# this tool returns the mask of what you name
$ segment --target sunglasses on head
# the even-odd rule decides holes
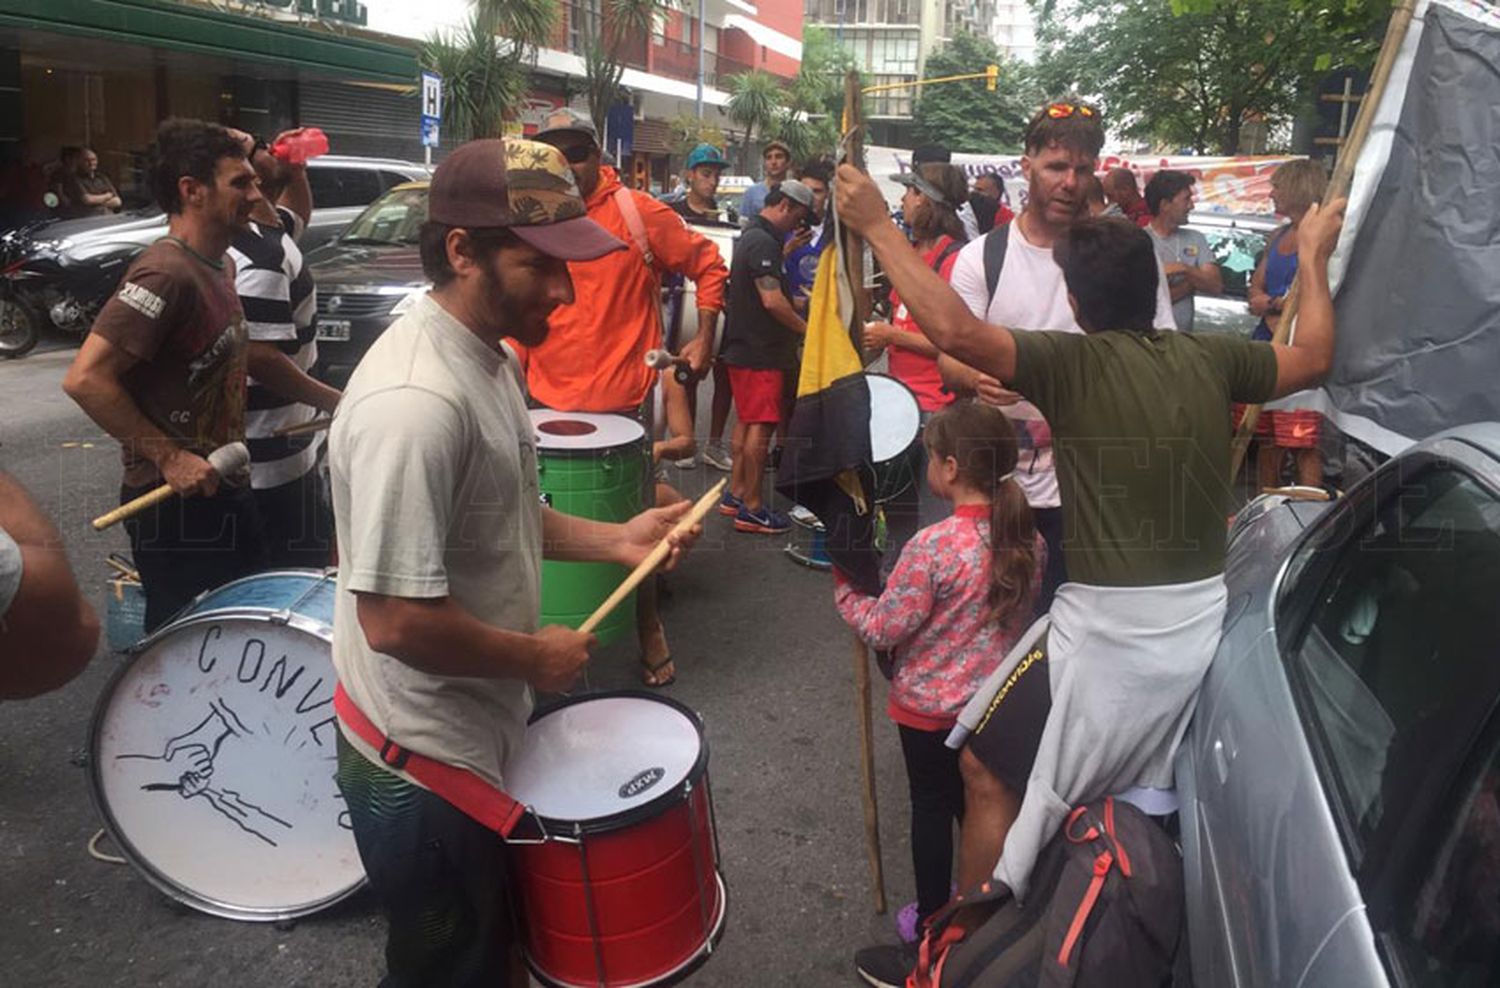
[[[587,161],[595,152],[596,148],[590,144],[577,144],[560,150],[566,161],[572,164],[581,164]]]
[[[1057,102],[1048,105],[1045,109],[1045,115],[1052,119],[1065,119],[1076,114],[1085,118],[1093,118],[1098,115],[1097,110],[1090,106],[1083,104],[1076,104],[1064,102]]]

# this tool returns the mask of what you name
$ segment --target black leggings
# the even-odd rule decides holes
[[[898,725],[909,782],[912,812],[910,837],[916,886],[919,924],[947,903],[951,896],[954,824],[961,822],[964,805],[964,790],[959,765],[959,751],[946,747],[947,730],[929,731]]]

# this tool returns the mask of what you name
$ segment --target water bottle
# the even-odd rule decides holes
[[[279,159],[294,165],[303,165],[310,159],[328,153],[330,146],[327,136],[321,129],[309,127],[302,129],[299,133],[278,139],[270,149],[272,154]]]

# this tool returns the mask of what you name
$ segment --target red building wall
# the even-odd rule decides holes
[[[799,60],[788,57],[759,44],[741,29],[729,29],[720,34],[720,53],[732,60],[788,78],[796,76],[800,64]],[[760,23],[800,42],[802,37],[803,9],[802,0],[764,0],[756,4],[759,12],[755,19]]]

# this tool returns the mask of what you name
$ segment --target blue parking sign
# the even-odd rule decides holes
[[[435,148],[439,146],[442,99],[442,77],[436,73],[424,71],[421,77],[421,138],[424,147]]]

